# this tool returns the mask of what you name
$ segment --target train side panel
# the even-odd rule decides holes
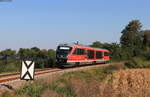
[[[69,56],[68,57],[67,63],[74,63],[74,64],[78,63],[82,64],[81,63],[85,64],[88,63],[101,63],[107,61],[109,61],[110,60],[108,54],[107,55],[104,53],[110,53],[106,50],[98,49],[91,48],[80,46],[74,46]],[[74,53],[76,49],[83,49],[85,51],[84,54],[78,55]],[[93,55],[91,59],[90,56],[91,58],[90,54],[88,57],[88,51],[92,51],[91,52],[93,51]],[[101,56],[97,54],[97,53],[101,53]]]

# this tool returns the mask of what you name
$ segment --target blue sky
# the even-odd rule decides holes
[[[36,46],[42,49],[56,48],[57,44],[65,42],[70,43],[78,41],[82,44],[88,45],[95,41],[107,42],[111,43],[112,42],[119,42],[120,35],[123,28],[127,25],[130,20],[136,19],[140,20],[144,26],[143,29],[150,29],[150,5],[149,7],[150,1],[148,0],[12,0],[12,2],[0,2],[0,50],[8,48],[16,49],[23,48],[28,48]]]

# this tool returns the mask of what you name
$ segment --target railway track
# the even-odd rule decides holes
[[[20,72],[15,72],[17,73],[12,73],[8,74],[0,75],[0,84],[7,82],[14,81],[15,80],[19,80],[20,78]],[[47,73],[54,72],[62,70],[63,69],[55,68],[51,68],[47,69],[35,70],[35,77],[39,75],[46,74]]]
[[[71,70],[81,68],[85,68],[83,67],[87,68],[85,67],[89,68],[87,67],[93,67],[97,65],[104,66],[109,65],[107,64],[97,64],[95,65],[85,65],[77,67],[69,68],[59,69],[61,68],[53,68],[45,69],[35,70],[35,78],[40,75],[41,75],[54,72],[60,71]],[[8,74],[0,75],[0,84],[1,84],[13,81],[18,80],[20,80],[20,72],[16,72],[18,73],[12,73]]]

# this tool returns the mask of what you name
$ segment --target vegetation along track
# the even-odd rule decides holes
[[[35,77],[39,75],[46,74],[46,73],[50,73],[60,71],[72,69],[77,68],[91,67],[96,65],[85,65],[87,66],[83,65],[81,66],[70,68],[62,68],[64,69],[58,68],[53,68],[45,69],[35,70]],[[13,73],[0,75],[0,84],[12,81],[19,80],[20,78],[20,74],[18,71],[17,73]],[[100,65],[103,66],[108,64],[101,65],[103,64],[95,64],[98,65]]]

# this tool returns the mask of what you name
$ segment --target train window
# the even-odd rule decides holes
[[[84,49],[79,49],[79,55],[84,55],[85,53]]]
[[[63,47],[59,46],[57,49],[56,53],[57,51],[57,54],[61,55],[68,54],[69,54],[72,49],[72,47]]]
[[[77,49],[75,49],[73,53],[75,56],[77,53]]]
[[[104,56],[109,56],[109,53],[108,52],[104,52]]]
[[[92,50],[88,50],[87,53],[88,59],[94,59],[94,51]]]
[[[102,52],[98,51],[96,51],[96,58],[98,59],[103,58],[103,56]]]
[[[73,53],[73,54],[78,55],[84,55],[85,54],[85,50],[83,49],[76,48]]]

